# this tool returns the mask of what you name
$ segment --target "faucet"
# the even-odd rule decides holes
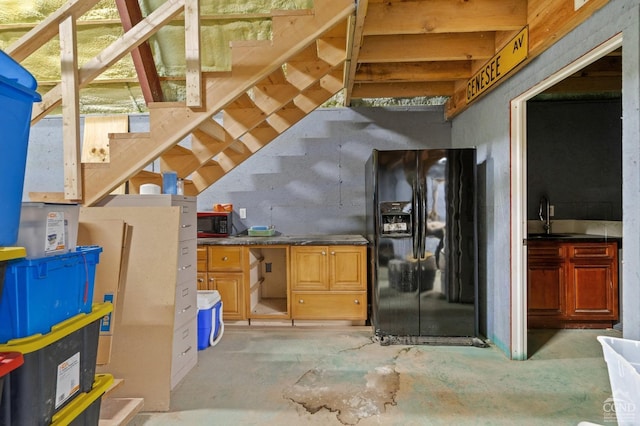
[[[538,214],[540,220],[544,222],[543,228],[546,234],[551,234],[550,209],[550,201],[546,196],[542,196],[540,200],[539,206],[539,210]]]

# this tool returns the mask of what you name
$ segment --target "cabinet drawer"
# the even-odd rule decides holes
[[[550,243],[533,244],[529,243],[527,251],[528,258],[533,259],[538,259],[542,258],[547,259],[558,259],[562,260],[565,256],[566,247],[561,244],[554,243],[548,244]]]
[[[203,246],[201,245],[202,246],[197,246],[197,271],[200,272],[206,272],[207,270],[207,246]]]
[[[188,281],[193,282],[196,276],[196,264],[197,260],[196,255],[196,247],[195,239],[191,239],[193,240],[181,241],[178,245],[177,268],[177,272],[176,283],[182,283]]]
[[[195,319],[175,331],[173,337],[172,361],[171,368],[171,388],[173,389],[186,374],[197,362],[197,324]]]
[[[344,320],[364,320],[367,316],[367,307],[366,292],[346,292],[342,293],[320,292],[293,292],[291,303],[293,319],[300,319],[329,320],[339,319]]]
[[[226,271],[233,270],[242,271],[243,247],[239,246],[230,247],[212,246],[208,248],[208,271]]]
[[[179,239],[180,241],[189,240],[197,238],[197,223],[196,204],[193,202],[179,202],[174,203],[180,207],[180,222]]]
[[[592,243],[588,244],[580,245],[577,244],[571,247],[571,251],[570,256],[576,259],[610,259],[614,257],[616,251],[615,244],[599,244]]]
[[[190,320],[195,320],[197,313],[197,291],[195,287],[191,282],[176,286],[175,307],[175,328],[183,325]]]

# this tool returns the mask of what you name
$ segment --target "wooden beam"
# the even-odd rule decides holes
[[[40,23],[17,40],[4,51],[18,62],[21,62],[51,39],[58,34],[60,23],[70,17],[76,19],[81,16],[93,7],[100,0],[69,0],[60,8],[55,12],[49,15]]]
[[[374,98],[387,97],[394,98],[432,96],[451,96],[454,92],[454,82],[448,82],[418,83],[405,82],[401,83],[382,83],[354,84],[352,98]]]
[[[160,102],[164,100],[162,89],[150,44],[146,40],[135,49],[131,51],[134,66],[136,70],[141,89],[146,103],[155,102]],[[134,26],[143,20],[143,17],[138,0],[115,0],[116,5],[119,13],[123,29],[126,32],[130,31]]]
[[[574,11],[574,0],[529,0],[528,9],[529,41],[530,51],[535,52],[541,52],[545,50],[574,28],[584,21],[596,11],[608,3],[609,0],[590,0],[579,9]]]
[[[200,0],[186,0],[185,7],[185,44],[186,66],[186,103],[188,107],[198,108],[202,106],[202,88],[200,42]]]
[[[390,0],[380,1],[370,0],[364,31],[365,36],[378,35],[472,32],[518,30],[527,24],[527,0],[469,0],[461,1],[441,0],[419,1],[404,1]]]
[[[438,34],[388,36],[368,36],[364,38],[358,61],[362,63],[395,62],[432,61],[486,59],[492,57],[495,52],[494,34],[490,32],[480,32],[476,33]]]
[[[471,65],[470,61],[439,61],[437,62],[421,62],[387,63],[361,64],[355,76],[355,82],[359,83],[374,82],[392,82],[415,81],[447,81],[470,78],[472,74]]]
[[[348,46],[346,71],[345,80],[345,100],[344,102],[345,106],[349,106],[351,101],[351,95],[352,91],[359,59],[360,52],[363,40],[365,17],[366,19],[368,8],[368,0],[358,0],[355,18],[351,17],[353,27],[351,39],[351,43]]]
[[[75,20],[74,16],[68,16],[60,23],[59,30],[61,65],[61,94],[63,118],[63,151],[64,173],[64,191],[65,199],[75,201],[82,200],[83,196],[82,189],[82,179],[80,155],[80,149],[81,143],[80,130],[79,95],[77,52],[77,42]]]
[[[609,0],[590,0],[576,11],[574,7],[574,0],[528,0],[529,52],[527,59],[515,69],[512,75],[539,55],[561,38],[587,19],[594,13],[608,3]],[[465,81],[456,84],[455,92],[445,106],[445,114],[449,119],[463,111],[469,106],[466,101],[466,94],[467,86]],[[508,76],[495,85],[489,91],[493,90],[509,78]]]
[[[158,31],[165,24],[182,11],[184,4],[184,0],[167,0],[160,7],[129,31],[120,37],[95,57],[87,62],[79,71],[79,88],[85,87],[99,75]],[[32,116],[32,124],[40,120],[49,111],[57,106],[61,100],[61,93],[58,85],[44,95],[42,102],[34,104]]]

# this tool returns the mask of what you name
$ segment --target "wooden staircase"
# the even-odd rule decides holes
[[[314,10],[275,12],[272,21],[272,39],[263,41],[240,41],[231,43],[232,69],[228,72],[202,74],[203,84],[202,108],[191,108],[182,103],[150,103],[150,133],[110,134],[110,162],[106,164],[82,163],[84,205],[91,206],[125,182],[129,181],[129,193],[138,193],[140,185],[147,183],[161,184],[161,174],[143,170],[158,158],[161,171],[174,170],[185,182],[185,195],[197,195],[344,88],[345,63],[350,29],[350,21],[354,11],[353,0],[316,0]]]

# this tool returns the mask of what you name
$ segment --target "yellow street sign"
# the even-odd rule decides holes
[[[510,41],[468,81],[466,98],[468,103],[487,90],[527,58],[528,52],[528,27],[525,27]]]

